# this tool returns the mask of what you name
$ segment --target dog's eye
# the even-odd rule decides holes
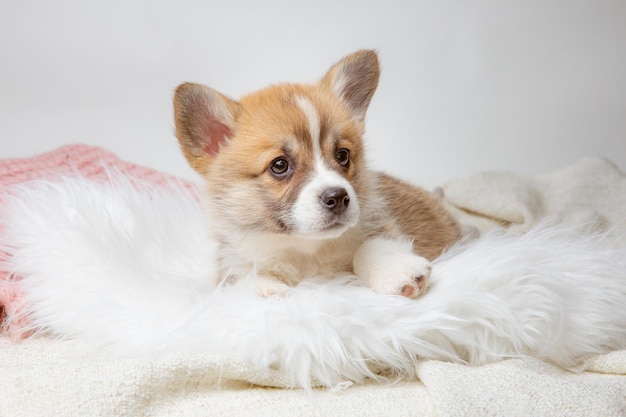
[[[289,163],[285,158],[280,157],[273,160],[270,165],[270,169],[273,174],[277,177],[283,177],[287,175],[291,170]]]
[[[340,165],[344,167],[348,167],[350,161],[349,156],[349,150],[348,150],[344,148],[340,148],[336,153],[336,157],[335,155],[336,160]]]

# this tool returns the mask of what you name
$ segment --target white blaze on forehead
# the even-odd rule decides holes
[[[304,114],[308,123],[308,127],[312,143],[313,151],[316,161],[321,161],[322,155],[320,144],[320,120],[319,115],[315,107],[311,101],[301,96],[296,96],[296,102],[298,106]]]

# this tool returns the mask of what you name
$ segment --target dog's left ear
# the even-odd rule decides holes
[[[363,120],[372,97],[377,87],[380,73],[378,57],[375,51],[371,50],[361,50],[345,57],[340,61],[331,67],[322,80],[322,84],[331,89],[346,105],[353,116],[359,120]]]

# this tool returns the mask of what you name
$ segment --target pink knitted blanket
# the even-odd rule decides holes
[[[46,179],[52,179],[57,176],[75,176],[80,175],[90,179],[105,180],[109,177],[107,172],[112,169],[125,175],[130,178],[138,179],[145,183],[157,185],[164,185],[174,183],[180,184],[186,188],[193,189],[193,184],[158,171],[121,160],[118,156],[99,147],[78,144],[65,146],[49,152],[29,158],[13,159],[0,159],[0,204],[3,204],[3,197],[10,192],[10,186],[35,180]],[[18,313],[20,295],[19,284],[20,278],[3,269],[0,262],[0,322],[5,324],[0,327],[1,331],[7,332],[12,339],[19,339],[27,336],[23,330],[23,323],[10,319]],[[0,261],[7,256],[0,252]]]

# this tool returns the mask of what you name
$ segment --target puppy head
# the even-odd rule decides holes
[[[206,179],[213,211],[221,223],[245,232],[266,232],[321,239],[337,237],[359,221],[359,198],[364,198],[365,171],[362,138],[365,114],[378,82],[379,74],[378,59],[374,51],[360,51],[346,57],[333,66],[318,83],[310,85],[286,84],[269,87],[235,101],[206,86],[188,83],[178,86],[174,99],[176,133],[184,154],[190,165]]]

